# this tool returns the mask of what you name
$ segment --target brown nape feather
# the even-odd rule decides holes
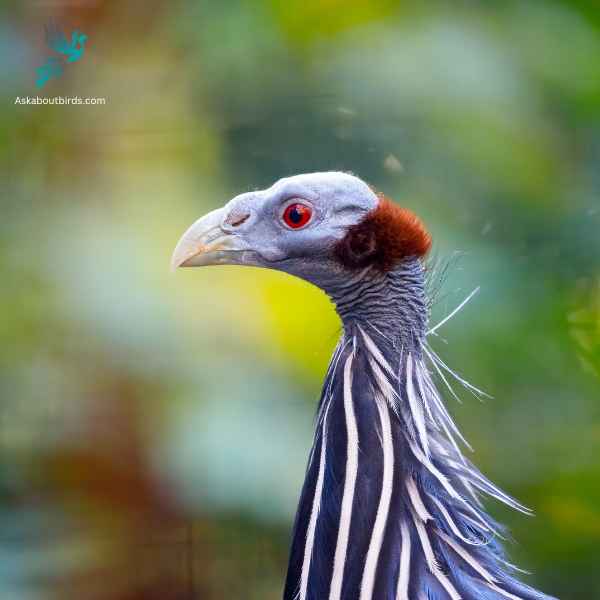
[[[383,272],[389,271],[401,260],[408,257],[422,257],[430,250],[431,238],[420,219],[410,210],[397,205],[381,194],[378,194],[379,200],[378,206],[366,215],[363,220],[349,228],[346,236],[334,246],[334,255],[345,267],[353,269],[372,266]]]

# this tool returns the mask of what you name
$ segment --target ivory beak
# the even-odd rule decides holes
[[[227,232],[221,226],[226,214],[225,209],[221,208],[213,211],[202,217],[192,224],[177,243],[171,259],[171,266],[173,270],[179,267],[190,267],[223,264],[239,264],[239,253],[247,249],[239,236]]]

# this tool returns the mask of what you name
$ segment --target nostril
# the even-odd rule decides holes
[[[233,227],[237,227],[242,224],[248,219],[250,215],[249,213],[241,214],[230,213],[224,223]]]

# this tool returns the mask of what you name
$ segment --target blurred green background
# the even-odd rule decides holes
[[[508,523],[517,542],[508,546],[513,560],[534,573],[525,580],[563,599],[600,598],[600,9],[593,1],[411,2],[336,0],[202,2],[197,0],[44,2],[22,1],[1,3],[0,222],[0,599],[25,599],[280,599],[291,524],[311,440],[313,413],[327,362],[341,327],[324,294],[282,274],[233,267],[169,272],[170,252],[192,220],[236,195],[298,172],[333,169],[350,170],[422,216],[434,236],[436,257],[465,253],[451,272],[432,318],[439,320],[479,284],[481,291],[432,343],[450,365],[495,398],[482,404],[469,397],[448,406],[476,450],[474,461],[494,480],[537,511],[533,520],[490,505],[493,515]],[[67,31],[79,26],[89,37],[84,57],[38,94],[107,98],[104,106],[15,106],[15,96],[36,96],[35,69],[45,60],[44,25],[51,16]]]

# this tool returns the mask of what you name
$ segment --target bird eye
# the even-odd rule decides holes
[[[294,203],[287,206],[283,214],[283,220],[287,226],[293,229],[298,229],[304,227],[311,220],[312,214],[312,209],[307,205],[300,203]]]

